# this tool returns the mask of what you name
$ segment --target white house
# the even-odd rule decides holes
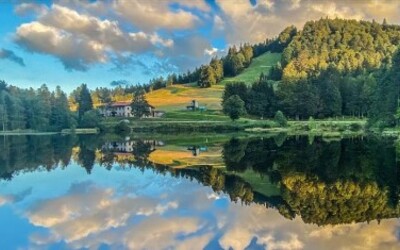
[[[131,102],[115,102],[108,105],[100,106],[99,109],[100,114],[106,117],[131,117],[135,116],[132,113]],[[154,107],[150,105],[148,106],[150,113],[151,114],[147,117],[161,117],[164,113],[165,112],[159,111],[155,111],[155,107]]]

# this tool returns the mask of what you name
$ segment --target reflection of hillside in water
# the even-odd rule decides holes
[[[395,218],[400,217],[399,202],[399,170],[393,140],[368,138],[345,139],[341,141],[326,142],[318,137],[311,142],[308,138],[292,138],[278,137],[267,139],[232,139],[216,145],[176,145],[167,141],[155,140],[108,139],[87,137],[42,137],[10,137],[1,144],[1,178],[11,180],[15,174],[28,171],[47,170],[68,166],[71,158],[91,173],[95,164],[111,169],[117,164],[122,167],[129,168],[150,169],[161,174],[169,173],[173,176],[191,179],[212,187],[214,191],[228,193],[232,201],[240,201],[246,204],[257,203],[275,208],[284,216],[291,219],[300,215],[304,222],[321,225],[330,224],[338,224]],[[226,166],[226,168],[212,168],[213,163]],[[193,149],[204,149],[194,156]],[[183,162],[190,167],[183,168]]]

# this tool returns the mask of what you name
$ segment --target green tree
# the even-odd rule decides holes
[[[244,66],[245,59],[244,55],[240,52],[236,52],[238,51],[234,45],[233,47],[229,49],[228,55],[224,58],[224,74],[228,76],[235,76],[241,72],[243,70]]]
[[[342,105],[342,98],[339,90],[338,85],[340,81],[339,73],[333,66],[329,66],[329,68],[324,72],[323,72],[319,78],[319,93],[322,103],[322,109],[320,113],[322,117],[328,117],[337,116],[341,115]]]
[[[1,95],[0,96],[0,120],[2,128],[2,131],[6,131],[7,130],[8,116],[6,107],[4,103],[4,101]]]
[[[213,70],[216,82],[218,82],[222,80],[224,76],[223,64],[222,60],[215,58],[213,58],[210,63],[210,66]]]
[[[93,102],[90,93],[89,89],[88,89],[86,84],[82,84],[80,88],[80,90],[76,102],[78,105],[78,117],[80,121],[87,110],[88,111],[93,110]]]
[[[71,122],[72,117],[69,108],[68,100],[66,94],[61,90],[60,86],[57,86],[55,91],[52,95],[52,104],[50,120],[50,124],[56,131],[60,131],[62,129],[71,127],[72,123]]]
[[[198,81],[198,85],[203,88],[210,87],[216,84],[215,72],[213,68],[210,66],[202,66],[199,80]]]
[[[136,91],[133,96],[133,101],[131,105],[132,114],[139,119],[145,116],[149,116],[150,114],[150,110],[149,108],[150,106],[147,101],[146,98],[144,90],[139,89],[139,90]]]
[[[261,74],[260,79],[258,82],[252,84],[250,88],[248,96],[248,100],[246,104],[246,108],[249,114],[257,115],[261,117],[273,117],[275,111],[278,104],[278,101],[274,91],[272,83],[267,81],[265,75]]]
[[[245,115],[246,113],[245,104],[243,100],[237,95],[234,95],[230,97],[223,103],[223,110],[224,114],[228,115],[232,120],[233,121],[234,121],[240,118],[240,116]]]
[[[96,89],[95,92],[98,98],[102,105],[103,104],[107,104],[111,102],[112,101],[111,92],[108,88],[104,88],[103,87]]]
[[[283,113],[281,111],[277,111],[275,115],[274,120],[280,127],[286,127],[287,125],[287,120]]]
[[[240,50],[241,54],[244,56],[244,60],[243,63],[245,67],[249,66],[252,60],[253,56],[253,49],[249,44],[245,44]]]
[[[248,100],[248,94],[249,90],[245,82],[233,82],[225,85],[224,92],[222,98],[222,104],[232,96],[234,95],[238,95],[246,104]]]
[[[100,117],[99,113],[95,110],[90,110],[86,112],[85,112],[79,124],[79,127],[84,128],[95,128],[99,127],[100,123]]]

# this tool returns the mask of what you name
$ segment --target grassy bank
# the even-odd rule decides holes
[[[329,137],[338,137],[350,135],[362,135],[365,131],[366,120],[347,119],[339,120],[330,119],[326,120],[289,121],[287,127],[279,127],[278,124],[271,120],[262,120],[247,118],[242,118],[237,121],[233,122],[219,111],[196,112],[186,111],[174,111],[166,114],[165,118],[151,119],[141,119],[143,120],[130,119],[129,125],[134,133],[161,133],[159,134],[174,133],[228,133],[232,132],[236,133],[240,132],[247,133],[286,133],[289,135],[311,135]],[[112,132],[120,120],[117,118],[108,118],[103,120],[102,126],[106,132]]]
[[[0,131],[0,136],[8,136],[25,135],[48,135],[59,134],[56,132],[45,132],[30,130],[16,130],[12,131]]]

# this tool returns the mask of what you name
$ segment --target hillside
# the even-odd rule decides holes
[[[147,94],[147,99],[149,103],[157,108],[157,109],[167,111],[174,111],[185,110],[187,105],[189,105],[192,100],[197,100],[201,106],[205,106],[209,110],[221,110],[221,98],[223,91],[223,86],[219,85],[212,86],[211,88],[201,88],[193,84],[186,84],[184,85],[175,85],[153,91]]]
[[[258,80],[261,73],[268,74],[269,74],[270,69],[275,65],[281,60],[281,53],[273,53],[267,52],[255,58],[254,58],[248,68],[246,68],[238,75],[234,77],[229,77],[224,79],[220,84],[225,84],[231,82],[245,82],[248,84],[250,84]]]
[[[209,88],[200,88],[195,83],[189,84],[175,85],[153,91],[147,94],[147,99],[151,105],[155,106],[158,110],[173,111],[177,111],[184,110],[189,103],[193,100],[199,101],[200,105],[207,107],[208,110],[221,110],[221,100],[225,83],[240,81],[250,83],[257,81],[261,73],[268,73],[272,66],[274,66],[281,58],[281,53],[273,53],[267,52],[258,57],[254,58],[248,68],[247,68],[240,74],[234,77],[227,78],[217,85],[214,85]]]

